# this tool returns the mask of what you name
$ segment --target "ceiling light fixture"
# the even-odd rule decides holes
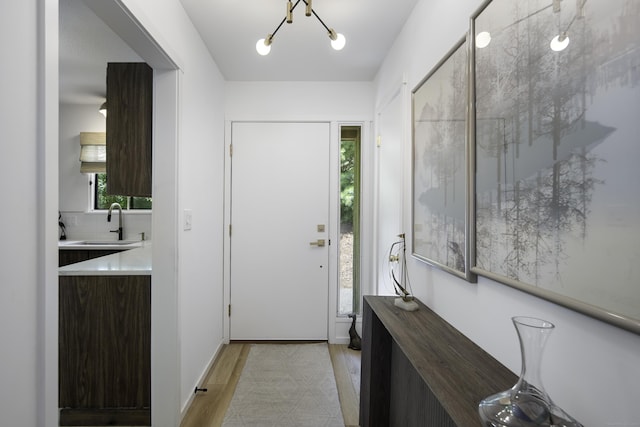
[[[550,4],[539,9],[525,16],[520,18],[513,22],[499,29],[495,30],[495,29],[490,32],[488,30],[484,30],[476,34],[475,41],[475,47],[480,49],[485,48],[492,42],[492,34],[500,35],[506,30],[521,23],[522,22],[554,6],[556,1],[557,0],[553,0],[554,3]]]
[[[106,118],[107,112],[107,104],[105,101],[104,104],[103,102],[99,108],[99,112]]]
[[[332,48],[336,50],[341,50],[346,45],[346,40],[343,34],[337,32],[333,29],[328,27],[313,9],[312,6],[312,0],[297,0],[294,5],[291,0],[287,0],[286,13],[285,17],[271,34],[268,34],[266,38],[260,39],[256,44],[256,49],[259,54],[263,56],[269,54],[273,38],[285,22],[291,24],[293,21],[293,12],[300,2],[304,2],[306,6],[305,13],[307,17],[314,15],[326,30],[331,41]]]
[[[478,33],[476,37],[476,47],[479,48],[484,48],[488,46],[490,44],[491,40],[491,36],[490,32],[486,31],[481,31],[483,32]]]
[[[588,0],[576,0],[576,13],[564,31],[560,31],[551,41],[549,46],[554,51],[559,52],[565,49],[569,44],[570,40],[568,34],[569,30],[576,19],[581,19],[585,17],[585,5]],[[552,0],[551,4],[549,4],[519,19],[500,29],[494,32],[499,35],[504,31],[552,7],[552,12],[558,16],[558,22],[560,17],[561,7],[561,0]],[[476,33],[475,42],[475,47],[481,49],[489,46],[492,40],[492,35],[489,31],[486,30]]]
[[[565,49],[569,44],[570,40],[566,32],[562,32],[561,34],[557,35],[551,40],[550,45],[551,50],[556,51],[554,52],[559,52]]]
[[[579,20],[584,18],[585,14],[585,4],[587,0],[577,0],[577,9],[575,14],[569,23],[564,31],[560,31],[550,42],[550,48],[556,52],[560,52],[567,48],[570,42],[568,34],[571,27],[577,18]],[[560,18],[560,9],[559,4],[557,10],[554,6],[554,12],[558,13],[559,20]],[[561,1],[559,0],[554,0],[554,4],[555,6],[555,1]]]

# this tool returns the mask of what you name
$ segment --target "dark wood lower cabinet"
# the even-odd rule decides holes
[[[517,382],[517,376],[419,301],[419,311],[407,312],[394,306],[394,297],[364,296],[361,366],[360,427],[381,426],[470,427],[482,425],[477,410],[480,400],[488,396],[511,387]]]
[[[125,409],[121,408],[115,409],[93,409],[71,408],[62,408],[60,411],[60,426],[151,426],[151,418],[149,409]]]
[[[61,426],[120,425],[151,425],[150,337],[151,321],[151,276],[59,276],[59,401]]]

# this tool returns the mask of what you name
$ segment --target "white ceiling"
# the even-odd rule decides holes
[[[333,51],[325,28],[314,16],[305,17],[303,0],[294,11],[292,24],[284,23],[274,38],[270,54],[264,57],[257,54],[255,47],[257,40],[273,32],[285,16],[286,0],[180,0],[226,80],[239,81],[372,81],[384,58],[418,0],[313,0],[313,8],[326,25],[345,35],[347,44],[342,51]],[[60,103],[99,104],[105,99],[105,74],[107,62],[141,61],[140,57],[130,48],[80,0],[60,0]]]
[[[418,0],[312,0],[313,9],[329,28],[345,35],[347,43],[342,51],[334,51],[330,45],[330,40],[324,27],[314,16],[306,17],[304,0],[300,2],[293,12],[293,24],[284,23],[275,36],[270,54],[262,57],[255,50],[256,42],[274,31],[286,14],[286,0],[180,0],[226,79],[244,81],[372,81],[381,63]]]

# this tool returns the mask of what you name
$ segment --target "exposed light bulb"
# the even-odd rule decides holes
[[[554,51],[559,52],[565,49],[566,49],[569,44],[570,40],[566,33],[562,33],[562,34],[557,35],[551,40],[550,44],[550,48]]]
[[[491,35],[488,31],[484,31],[477,34],[475,42],[476,42],[476,47],[479,48],[484,48],[488,46],[490,44],[491,40]]]
[[[256,43],[256,50],[260,55],[264,56],[269,54],[271,49],[271,44],[266,42],[267,41],[263,38]]]
[[[334,50],[342,50],[344,47],[346,43],[346,39],[344,35],[340,33],[336,33],[334,32],[331,34],[335,35],[335,39],[332,35],[331,38],[331,45]]]

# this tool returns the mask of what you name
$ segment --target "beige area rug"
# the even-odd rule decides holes
[[[332,364],[326,342],[317,344],[252,344],[249,354],[224,420],[223,427],[248,426],[272,427],[301,426],[317,427],[326,426],[344,426]]]

